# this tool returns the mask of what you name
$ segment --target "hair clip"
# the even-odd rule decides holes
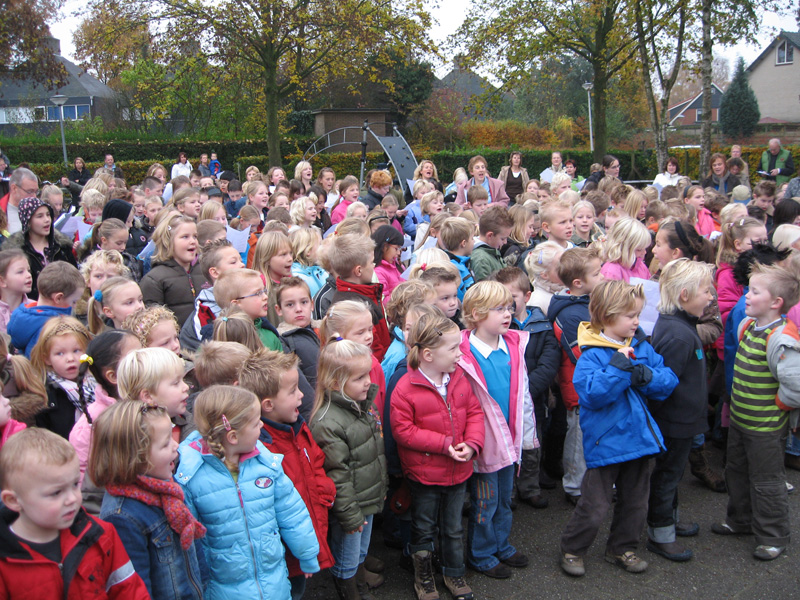
[[[12,360],[12,356],[11,354],[7,354],[6,358],[7,362],[11,361]]]
[[[223,413],[222,418],[223,426],[225,427],[226,431],[231,431],[232,428],[230,423],[226,416]]]
[[[438,328],[434,328],[434,329],[438,336],[442,336],[443,334],[443,332]]]
[[[229,318],[226,316],[224,316],[220,319],[224,322],[228,322]]]
[[[93,361],[92,357],[87,354],[82,354],[80,357],[80,363],[88,363],[90,366],[93,365]]]
[[[420,270],[424,272],[425,271],[427,267],[427,263],[422,263],[420,267]]]
[[[542,265],[543,263],[543,250],[544,249],[540,250],[539,256],[537,262],[538,265]]]
[[[98,289],[94,292],[93,296],[96,301],[101,302],[103,301],[103,296],[102,291]]]
[[[344,339],[343,337],[339,336],[338,335],[335,339],[335,341],[343,341]]]
[[[740,219],[739,223],[739,227],[742,227],[744,225],[745,219],[746,218],[741,218],[743,219]]]

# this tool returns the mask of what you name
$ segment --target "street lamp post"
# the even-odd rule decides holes
[[[58,94],[50,98],[50,101],[58,107],[59,113],[59,118],[62,144],[63,156],[65,168],[68,168],[68,160],[65,139],[63,112],[63,106],[69,98],[66,95]]]
[[[587,98],[589,121],[590,145],[591,152],[594,152],[593,133],[592,119],[591,100],[591,91],[593,88],[593,83],[587,82],[581,85],[587,92]]]

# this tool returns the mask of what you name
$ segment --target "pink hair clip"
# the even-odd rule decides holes
[[[225,427],[226,431],[231,431],[232,428],[230,423],[226,416],[223,413],[222,418],[223,426]]]
[[[427,267],[427,263],[424,263],[420,266],[420,270],[425,271]]]

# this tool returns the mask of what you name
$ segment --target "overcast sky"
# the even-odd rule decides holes
[[[764,20],[764,29],[754,45],[742,43],[731,47],[718,50],[717,54],[725,56],[729,59],[732,71],[737,56],[741,55],[748,65],[757,57],[765,45],[773,39],[774,35],[781,27],[794,31],[797,27],[794,19],[782,18],[774,13],[766,13]],[[457,30],[463,20],[463,10],[468,4],[462,0],[439,0],[438,6],[431,10],[438,23],[432,30],[431,35],[437,42],[442,43]],[[50,26],[52,34],[61,40],[62,55],[74,61],[74,46],[72,42],[72,36],[81,19],[80,12],[85,4],[84,0],[67,0],[62,19]],[[451,64],[436,64],[436,73],[441,77],[450,70]]]

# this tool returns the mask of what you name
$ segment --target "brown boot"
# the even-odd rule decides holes
[[[333,579],[338,596],[340,600],[362,600],[362,597],[359,593],[356,583],[356,578],[355,576],[348,579],[341,579],[334,576]]]
[[[689,460],[691,472],[694,476],[701,480],[707,487],[713,491],[722,493],[726,492],[726,485],[723,477],[715,472],[709,464],[705,451],[705,446],[698,448],[694,448],[690,451]]]
[[[463,576],[455,577],[450,577],[445,574],[444,579],[445,585],[452,595],[454,600],[473,600],[474,596],[471,589]]]
[[[381,560],[376,557],[371,555],[367,555],[363,564],[367,571],[374,573],[383,573],[385,569],[385,563]]]
[[[370,590],[375,589],[381,586],[385,581],[384,575],[372,571],[366,567],[366,560],[360,567],[360,569],[363,569],[364,575],[364,579],[367,585]]]
[[[432,563],[432,556],[430,551],[420,551],[413,554],[413,559],[415,579],[414,584],[417,600],[439,600],[440,597],[436,588]]]
[[[367,572],[362,563],[359,567],[355,577],[356,585],[359,596],[362,600],[375,600],[374,596],[371,594],[367,579]],[[382,577],[382,576],[374,574],[370,574],[376,577]]]

